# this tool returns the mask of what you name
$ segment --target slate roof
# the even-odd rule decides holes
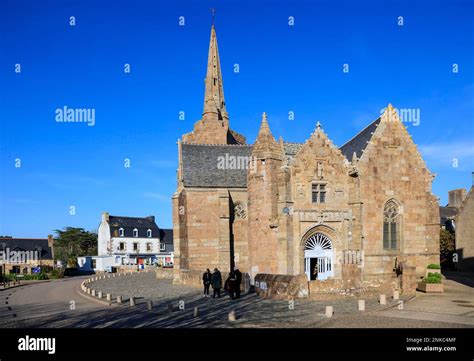
[[[10,249],[10,251],[38,251],[38,247],[41,247],[41,259],[46,260],[52,260],[52,252],[51,247],[48,246],[48,239],[19,238],[0,238],[0,250],[3,250],[3,243],[5,243],[5,249]]]
[[[441,226],[445,226],[446,229],[452,233],[456,232],[455,231],[455,225],[454,218],[457,214],[458,213],[458,209],[456,207],[442,206],[439,207],[440,217],[440,222]]]
[[[124,228],[124,237],[133,237],[133,230],[136,228],[138,231],[138,238],[147,238],[147,230],[150,229],[152,230],[152,238],[158,238],[159,234],[159,228],[155,222],[154,216],[144,217],[131,217],[113,216],[109,216],[109,223],[111,235],[113,237],[118,237],[120,228]]]
[[[359,159],[362,155],[362,151],[366,148],[368,142],[371,138],[377,127],[380,122],[381,118],[379,117],[360,132],[350,140],[340,147],[341,152],[343,153],[346,158],[351,162],[354,151]]]
[[[218,164],[220,157],[238,157],[251,157],[252,145],[214,145],[183,143],[181,146],[182,166],[183,164],[182,174],[184,187],[232,188],[247,188],[247,169],[219,169]],[[345,144],[339,148],[346,158],[351,162],[354,151],[359,159],[363,151],[366,147],[368,142],[371,138],[381,120],[379,117]],[[291,143],[287,142],[283,144],[288,162],[291,162],[304,143]]]
[[[171,229],[160,229],[160,240],[161,240],[165,243],[169,244],[173,244],[173,230]]]
[[[446,220],[455,217],[458,211],[459,210],[455,207],[451,207],[447,206],[446,207],[440,206],[439,208],[441,221],[442,219]]]
[[[182,143],[181,147],[182,151],[182,174],[184,185],[187,187],[244,188],[247,186],[247,169],[240,167],[242,169],[228,169],[229,167],[222,169],[218,168],[219,159],[234,159],[243,160],[245,156],[250,160],[252,145],[213,145],[191,144]]]

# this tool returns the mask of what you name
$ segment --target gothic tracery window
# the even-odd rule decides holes
[[[401,219],[399,207],[397,203],[392,199],[385,204],[383,216],[383,248],[386,250],[395,250],[399,248],[400,228],[400,219]]]

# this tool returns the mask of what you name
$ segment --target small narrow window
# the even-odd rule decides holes
[[[152,250],[152,243],[148,243],[147,242],[146,247],[147,252],[151,252]]]
[[[147,231],[147,237],[150,238],[152,237],[152,231],[153,230],[149,229]]]
[[[160,243],[160,251],[165,251],[166,249],[166,244],[164,243]]]
[[[138,243],[134,242],[136,243],[133,243],[133,251],[138,251],[139,247],[138,249]]]
[[[124,236],[124,230],[125,229],[121,228],[119,230],[119,236],[122,237]]]
[[[133,231],[133,237],[138,237],[138,229],[135,228]]]
[[[120,242],[119,245],[119,249],[120,251],[124,251],[125,249],[125,244],[124,242]]]

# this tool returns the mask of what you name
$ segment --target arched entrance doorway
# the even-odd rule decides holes
[[[322,233],[316,232],[305,241],[304,254],[304,269],[309,281],[310,280],[324,280],[333,275],[333,249],[332,242],[328,236]]]

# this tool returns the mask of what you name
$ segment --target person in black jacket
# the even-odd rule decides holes
[[[240,298],[241,290],[242,274],[237,267],[234,271],[235,277],[235,298],[238,299]]]
[[[213,299],[217,295],[219,299],[220,297],[220,290],[222,287],[222,279],[220,271],[216,268],[215,268],[211,278],[211,284],[213,288]]]
[[[209,297],[209,287],[210,289],[212,275],[209,269],[207,269],[207,271],[203,274],[202,279],[204,287],[204,297]]]
[[[231,271],[225,283],[225,289],[228,293],[231,299],[234,299],[235,297],[235,292],[236,280],[235,273]]]

